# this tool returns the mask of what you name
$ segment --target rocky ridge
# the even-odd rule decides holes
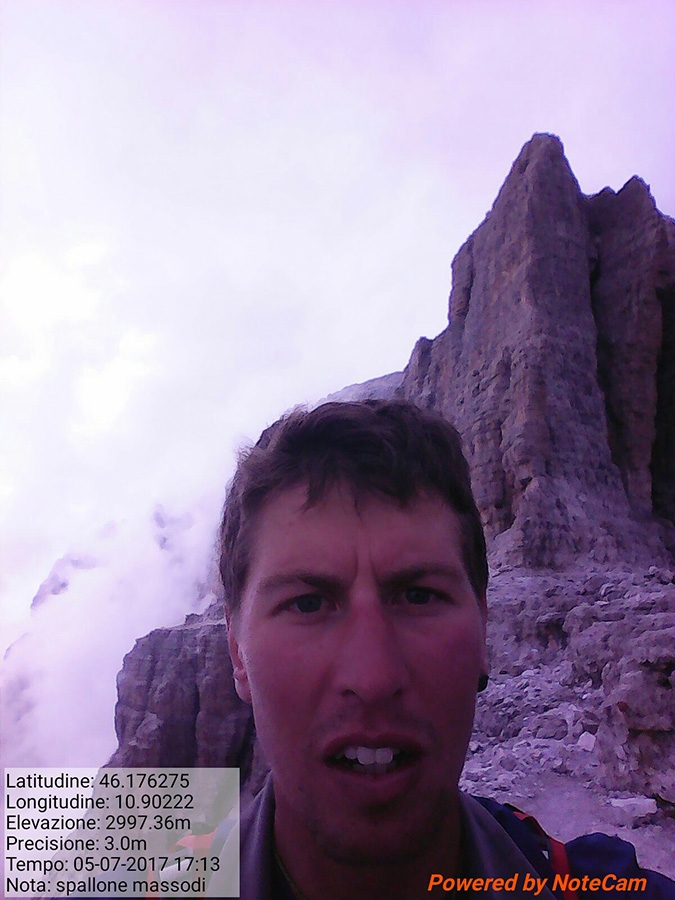
[[[536,134],[517,157],[491,211],[454,258],[448,327],[434,339],[420,338],[404,373],[400,394],[441,412],[458,426],[471,467],[475,493],[495,557],[515,565],[564,568],[586,555],[599,564],[669,562],[675,549],[675,222],[658,212],[645,182],[633,177],[617,194],[609,189],[587,198],[581,192],[557,137]]]
[[[594,829],[617,834],[637,845],[643,863],[675,876],[672,848],[675,842],[675,705],[671,700],[675,667],[675,574],[653,566],[644,571],[583,566],[561,573],[504,568],[492,574],[488,636],[491,652],[491,678],[487,691],[479,697],[474,733],[462,781],[467,790],[486,793],[530,811],[552,832],[566,839]],[[561,816],[559,803],[551,802],[549,791],[568,796],[569,819]]]
[[[536,134],[519,155],[489,214],[455,257],[448,327],[434,339],[420,338],[403,375],[375,380],[377,388],[442,411],[461,431],[488,537],[493,578],[490,590],[492,682],[481,698],[464,782],[476,792],[515,797],[538,815],[553,778],[593,793],[594,815],[609,832],[642,822],[641,834],[672,840],[675,806],[675,595],[672,571],[675,549],[675,222],[659,213],[645,183],[636,177],[617,193],[608,189],[593,197],[583,196],[556,137]],[[251,715],[234,694],[219,600],[204,617],[192,617],[180,628],[158,630],[137,642],[120,672],[116,725],[119,747],[110,762],[119,765],[241,765],[250,791],[256,788],[266,768],[257,751]],[[643,860],[669,872],[666,859]],[[369,392],[352,385],[346,399]],[[576,816],[580,831],[588,830],[586,819]]]

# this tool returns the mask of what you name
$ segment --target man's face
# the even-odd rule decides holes
[[[348,490],[335,489],[314,507],[302,510],[308,494],[304,486],[282,492],[269,500],[258,522],[247,583],[229,636],[239,696],[253,704],[257,733],[272,770],[276,802],[275,827],[297,838],[313,839],[330,858],[348,863],[380,863],[413,856],[434,842],[456,802],[457,785],[472,728],[477,682],[484,665],[485,603],[472,590],[462,556],[459,518],[438,497],[420,497],[406,509],[373,495],[356,507]]]

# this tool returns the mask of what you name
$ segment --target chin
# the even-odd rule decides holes
[[[438,793],[432,807],[426,810],[425,816],[414,815],[398,816],[393,820],[390,816],[373,816],[370,821],[336,823],[333,818],[328,822],[315,823],[314,831],[317,842],[327,857],[341,864],[359,867],[387,866],[406,863],[419,857],[432,847],[444,827],[450,807],[449,798]]]

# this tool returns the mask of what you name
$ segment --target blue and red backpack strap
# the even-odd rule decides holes
[[[511,804],[506,804],[520,822],[524,822],[538,837],[543,850],[547,855],[554,875],[571,876],[571,870],[565,844],[549,836],[536,819],[529,814],[523,812]],[[579,900],[577,892],[567,888],[561,890],[564,900]]]
[[[563,876],[572,874],[568,857],[564,844],[550,837],[534,817],[521,811],[511,804],[502,804],[489,798],[475,797],[481,804],[492,815],[511,838],[541,877],[546,877],[551,889],[556,874]],[[579,900],[577,892],[568,889],[564,891],[556,889],[553,893],[561,900]]]

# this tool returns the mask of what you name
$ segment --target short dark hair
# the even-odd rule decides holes
[[[396,499],[403,508],[423,492],[440,497],[460,518],[463,558],[471,585],[478,599],[485,594],[488,578],[486,548],[482,525],[471,490],[469,468],[462,452],[460,435],[449,422],[437,414],[404,401],[368,400],[361,402],[329,402],[309,411],[301,408],[291,411],[265,430],[256,444],[240,453],[236,472],[228,487],[220,530],[219,561],[226,606],[232,613],[238,609],[248,575],[256,521],[266,501],[274,494],[306,483],[308,487],[307,509],[319,502],[333,486],[344,483],[349,487],[356,502],[371,494]]]

